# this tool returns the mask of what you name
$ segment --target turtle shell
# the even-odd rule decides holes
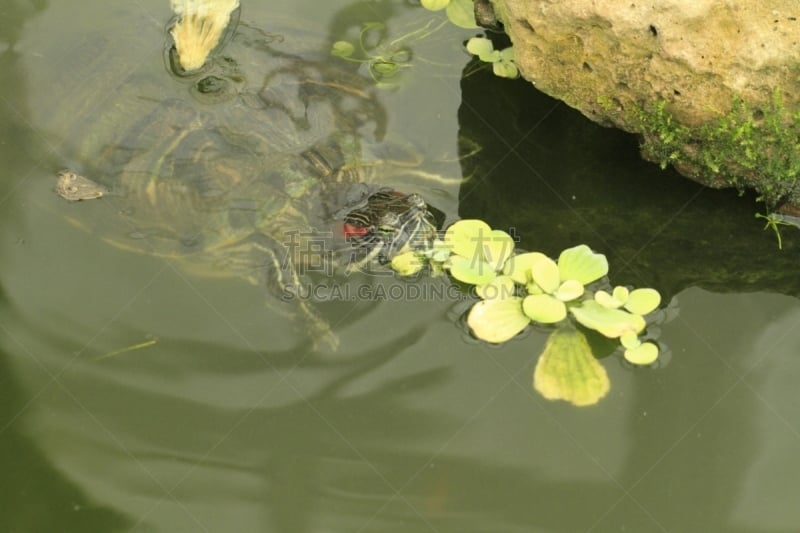
[[[204,69],[192,75],[161,75],[156,90],[148,84],[127,87],[93,112],[98,120],[86,128],[91,132],[77,143],[75,170],[109,191],[104,201],[110,203],[108,222],[93,225],[105,240],[121,248],[172,257],[200,253],[213,255],[259,231],[279,242],[287,232],[313,228],[324,229],[333,208],[326,199],[337,196],[334,190],[369,177],[371,168],[381,163],[365,155],[364,145],[378,143],[385,130],[385,114],[369,81],[333,62],[289,51],[285,40],[242,24],[229,40],[223,54],[213,58]],[[159,100],[146,95],[156,92],[167,95]]]

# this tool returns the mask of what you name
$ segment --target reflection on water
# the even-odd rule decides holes
[[[122,6],[105,3],[15,3],[1,37],[15,45],[2,52],[2,200],[0,330],[3,378],[0,435],[6,475],[0,525],[23,531],[619,531],[789,531],[800,519],[790,499],[800,463],[792,454],[798,438],[793,377],[799,371],[796,276],[788,266],[798,248],[795,236],[785,236],[782,253],[753,217],[751,202],[701,189],[639,161],[630,138],[595,127],[527,86],[476,73],[459,87],[458,75],[466,57],[454,46],[446,63],[415,62],[408,84],[379,96],[387,111],[387,136],[408,137],[424,147],[424,169],[457,177],[462,169],[456,158],[459,135],[479,141],[483,151],[462,163],[472,180],[458,191],[413,180],[391,184],[421,189],[449,218],[477,216],[497,227],[516,225],[524,247],[551,253],[583,241],[609,256],[616,281],[651,286],[676,299],[681,315],[662,326],[660,337],[672,350],[671,362],[661,369],[630,369],[615,356],[602,359],[613,387],[600,405],[582,410],[539,398],[529,384],[548,332],[535,331],[497,348],[470,341],[456,319],[462,307],[454,300],[324,303],[320,312],[336,323],[343,345],[338,353],[313,352],[282,315],[264,305],[264,294],[234,280],[196,278],[162,258],[120,251],[64,222],[65,207],[51,191],[55,170],[80,162],[80,148],[104,143],[87,135],[100,118],[83,115],[87,108],[107,106],[164,76],[163,49],[169,6],[154,0]],[[406,34],[421,10],[390,2],[246,5],[241,21],[271,33],[279,20],[300,19],[320,39],[319,58],[326,61],[330,40],[386,13],[389,31]],[[436,57],[463,34],[444,29],[415,49],[415,57]],[[156,345],[97,361],[98,356],[157,337]],[[171,81],[173,89],[189,101],[191,81]],[[165,95],[153,91],[145,101],[152,105]],[[64,101],[75,103],[74,114],[59,109]]]

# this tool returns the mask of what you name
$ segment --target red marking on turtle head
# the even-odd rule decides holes
[[[367,227],[346,223],[343,226],[343,232],[345,236],[349,238],[356,237],[361,237],[369,233],[370,229]]]

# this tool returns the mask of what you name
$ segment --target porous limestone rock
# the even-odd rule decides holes
[[[523,76],[542,91],[567,103],[598,123],[641,134],[644,157],[664,165],[671,164],[687,176],[713,187],[755,188],[770,207],[786,201],[800,206],[800,2],[793,0],[492,0],[497,15],[514,44],[517,64]]]

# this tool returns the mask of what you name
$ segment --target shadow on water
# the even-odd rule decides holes
[[[0,513],[0,529],[7,531],[45,532],[50,531],[127,531],[133,523],[120,514],[97,504],[92,498],[87,497],[83,489],[66,478],[57,470],[45,454],[41,453],[36,443],[22,431],[20,414],[24,412],[31,400],[11,378],[12,372],[5,352],[0,352],[0,436],[0,467],[3,473],[0,489],[3,504]]]
[[[800,278],[796,275],[797,251],[800,247],[800,233],[793,228],[783,230],[783,250],[778,249],[773,233],[763,231],[763,222],[754,218],[755,213],[764,208],[750,197],[741,198],[734,192],[705,189],[669,170],[665,171],[639,158],[636,138],[621,131],[597,126],[569,107],[537,91],[524,81],[491,80],[491,73],[484,70],[462,80],[463,99],[459,113],[460,133],[478,139],[483,151],[479,157],[465,160],[464,174],[473,178],[460,189],[460,216],[486,219],[494,228],[515,227],[522,240],[520,247],[552,254],[581,242],[608,256],[612,278],[616,283],[655,287],[668,299],[690,285],[721,292],[767,291],[800,296]]]

